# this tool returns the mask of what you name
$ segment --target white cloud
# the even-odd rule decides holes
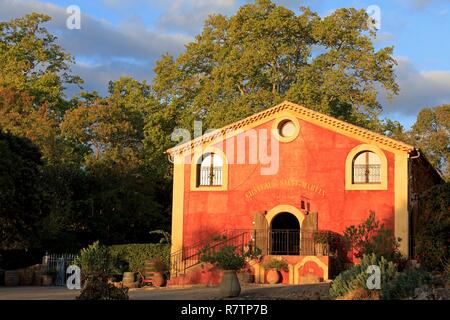
[[[374,43],[379,44],[379,43],[388,42],[393,42],[391,41],[395,39],[395,37],[392,33],[386,32],[379,32],[376,34],[376,38],[374,39]]]
[[[151,30],[145,27],[139,20],[129,21],[117,27],[105,21],[96,19],[86,14],[82,14],[80,30],[70,30],[66,28],[66,20],[68,16],[65,8],[37,1],[11,0],[2,0],[0,3],[0,20],[7,20],[25,15],[34,12],[40,12],[50,15],[52,19],[48,26],[50,30],[58,36],[60,44],[69,52],[74,55],[79,55],[96,56],[108,60],[113,60],[117,58],[129,57],[140,60],[153,60],[158,58],[162,53],[167,52],[174,54],[181,52],[184,48],[184,44],[192,39],[190,36],[179,34],[172,34]]]
[[[140,80],[146,79],[150,80],[153,76],[153,67],[155,62],[163,53],[167,52],[176,55],[182,51],[186,43],[192,40],[191,36],[151,30],[145,27],[142,21],[138,19],[123,22],[120,26],[115,26],[106,21],[97,19],[82,13],[81,30],[70,30],[66,28],[66,20],[68,16],[65,8],[59,6],[38,1],[10,0],[0,0],[0,21],[5,21],[35,12],[45,13],[53,18],[46,26],[52,33],[58,36],[58,43],[68,52],[76,57],[77,64],[72,67],[73,73],[80,75],[85,82],[84,88],[90,90],[95,89],[105,94],[109,80],[115,80],[124,75],[128,75]],[[74,86],[68,88],[67,93],[69,97],[78,90]]]
[[[202,28],[204,20],[211,14],[219,13],[222,14],[229,14],[234,12],[239,6],[238,0],[173,0],[163,13],[159,18],[157,23],[158,27],[164,30],[181,30],[187,33],[198,33]]]
[[[140,81],[145,80],[150,81],[153,76],[152,66],[151,62],[144,64],[135,64],[121,61],[119,62],[109,62],[100,64],[82,63],[78,63],[72,68],[75,74],[78,74],[84,81],[82,88],[88,91],[95,90],[104,96],[107,92],[109,81],[114,81],[123,76],[130,76]],[[74,86],[70,86],[66,93],[70,98],[74,93],[78,92],[78,87]]]
[[[409,6],[416,10],[422,10],[434,4],[446,4],[450,3],[450,0],[401,0]]]
[[[402,57],[397,57],[398,65],[396,69],[397,81],[400,87],[400,92],[390,104],[384,97],[382,101],[386,114],[394,114],[406,116],[416,115],[418,111],[425,107],[430,107],[447,103],[450,103],[450,71],[442,70],[429,70],[421,71],[416,69],[409,59]]]

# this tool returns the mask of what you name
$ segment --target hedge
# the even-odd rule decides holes
[[[113,245],[109,247],[110,253],[115,259],[121,260],[129,264],[129,270],[135,272],[142,272],[144,267],[144,262],[149,259],[156,258],[160,258],[167,263],[169,263],[170,257],[170,245],[166,244],[126,244],[122,245]]]

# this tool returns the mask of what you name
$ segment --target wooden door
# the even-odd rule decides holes
[[[269,230],[267,220],[265,216],[266,212],[264,211],[260,211],[262,212],[255,212],[254,214],[254,218],[253,222],[254,226],[254,235],[255,243],[256,247],[260,249],[261,250],[263,255],[267,255],[268,253],[268,236]]]

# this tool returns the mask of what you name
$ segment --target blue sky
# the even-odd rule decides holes
[[[249,1],[237,0],[130,0],[125,1],[115,0],[80,1],[70,0],[0,0],[0,20],[7,20],[32,12],[41,12],[49,14],[53,19],[48,28],[57,35],[64,48],[75,56],[77,64],[72,69],[85,80],[85,88],[105,93],[108,81],[117,79],[123,75],[130,75],[138,79],[150,81],[153,76],[153,66],[160,55],[166,52],[176,55],[182,52],[185,44],[201,31],[203,21],[208,14],[217,13],[232,15],[240,6]],[[450,102],[450,0],[394,0],[388,1],[338,0],[306,0],[302,1],[280,0],[275,2],[296,11],[300,5],[307,5],[324,17],[338,7],[366,8],[371,5],[379,6],[381,15],[381,26],[376,43],[376,48],[394,45],[394,55],[398,62],[397,79],[401,89],[400,93],[391,103],[381,96],[380,100],[388,117],[398,120],[408,127],[413,123],[418,111],[422,108]],[[64,26],[68,15],[65,9],[71,5],[79,5],[82,15],[80,30],[69,30]]]

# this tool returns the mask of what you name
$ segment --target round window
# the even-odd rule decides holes
[[[296,133],[296,128],[294,123],[290,120],[284,120],[279,123],[278,128],[279,135],[286,138],[291,137]]]

